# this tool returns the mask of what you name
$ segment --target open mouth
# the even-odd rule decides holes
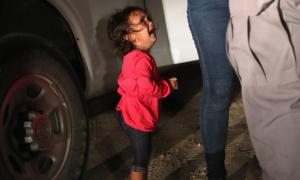
[[[149,35],[155,35],[156,33],[156,29],[155,28],[151,28],[153,29],[149,30]]]

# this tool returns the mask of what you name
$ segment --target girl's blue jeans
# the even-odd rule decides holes
[[[133,164],[131,168],[131,171],[137,172],[141,172],[146,173],[147,171],[148,166],[151,154],[152,137],[152,133],[150,132],[143,132],[132,128],[126,124],[124,120],[121,112],[118,112],[118,120],[121,127],[123,129],[130,139],[133,155]]]
[[[188,0],[188,7],[187,9],[189,26],[192,33],[193,37],[199,57],[203,82],[203,98],[200,113],[200,124],[202,136],[204,143],[205,153],[214,153],[224,151],[227,133],[228,124],[229,108],[236,78],[235,73],[227,58],[226,51],[226,31],[229,18],[229,9],[228,0]]]

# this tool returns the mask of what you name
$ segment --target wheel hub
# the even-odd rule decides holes
[[[16,81],[6,94],[0,108],[0,145],[1,149],[0,153],[1,159],[14,179],[26,180],[31,178],[44,179],[51,179],[57,176],[64,165],[69,151],[71,130],[70,117],[64,98],[59,89],[55,88],[52,82],[42,76],[36,75],[27,75]]]
[[[28,119],[24,122],[24,129],[25,133],[24,142],[30,146],[30,150],[34,152],[41,150],[46,150],[52,143],[52,135],[53,137],[51,124],[47,115],[42,114],[36,111],[31,111],[27,112],[27,114]]]

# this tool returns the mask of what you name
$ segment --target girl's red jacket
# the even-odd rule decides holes
[[[122,70],[119,76],[118,81],[119,86],[117,91],[121,96],[121,98],[116,108],[116,109],[121,111],[126,124],[132,128],[137,129],[141,131],[148,132],[154,131],[157,127],[159,115],[159,99],[163,98],[169,95],[171,91],[171,89],[167,81],[160,79],[155,61],[153,57],[147,52],[137,50],[133,50],[125,55],[123,58]]]

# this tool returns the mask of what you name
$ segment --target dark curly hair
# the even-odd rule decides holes
[[[129,16],[136,11],[140,11],[144,13],[148,16],[150,16],[149,15],[148,11],[140,7],[135,6],[131,6],[121,10],[117,11],[116,13],[111,16],[108,22],[107,31],[109,38],[113,41],[115,45],[118,49],[122,56],[135,49],[135,47],[133,43],[129,41],[124,39],[125,35],[127,35],[135,31],[131,27],[130,29]]]

